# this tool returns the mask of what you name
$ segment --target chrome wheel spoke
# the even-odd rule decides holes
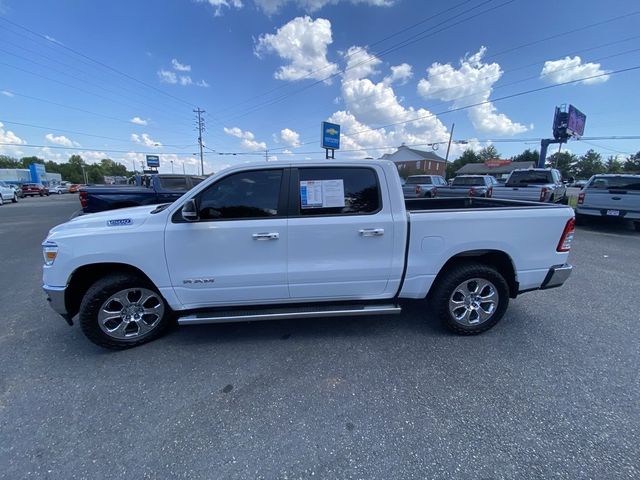
[[[103,332],[116,339],[129,339],[143,337],[155,329],[164,315],[164,303],[157,293],[151,290],[143,288],[133,288],[119,291],[107,299],[103,304],[98,314],[98,323]]]
[[[465,326],[475,326],[483,323],[487,321],[492,317],[496,310],[499,302],[499,296],[496,288],[492,282],[483,278],[471,278],[463,282],[454,289],[449,299],[449,312],[453,319],[458,323]]]

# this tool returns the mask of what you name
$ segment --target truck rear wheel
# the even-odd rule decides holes
[[[130,348],[148,342],[158,337],[164,332],[170,321],[171,311],[158,291],[146,281],[136,276],[125,274],[115,274],[99,280],[89,288],[81,303],[79,321],[83,332],[91,342],[103,347],[116,350]]]
[[[508,306],[509,298],[509,290],[507,282],[497,270],[484,264],[474,262],[458,264],[452,267],[436,280],[438,282],[429,298],[430,303],[434,306],[437,315],[449,330],[462,335],[472,335],[481,333],[493,327],[503,316]]]

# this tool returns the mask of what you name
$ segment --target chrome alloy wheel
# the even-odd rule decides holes
[[[475,278],[466,280],[455,288],[449,300],[449,311],[454,320],[464,326],[474,326],[484,323],[492,317],[498,307],[499,297],[497,290],[493,283],[485,279],[479,278]]]
[[[98,316],[98,322],[101,330],[108,335],[116,339],[138,339],[150,334],[160,322],[164,315],[164,303],[158,294],[151,290],[143,288],[132,288],[119,291],[107,299],[101,307]]]

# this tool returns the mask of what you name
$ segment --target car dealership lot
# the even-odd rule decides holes
[[[49,228],[69,218],[79,207],[77,194],[20,200],[18,204],[0,206],[0,302],[3,324],[0,339],[0,463],[5,478],[107,478],[112,477],[157,478],[636,478],[640,471],[638,349],[640,236],[630,227],[599,222],[578,229],[570,261],[577,267],[564,288],[524,295],[515,300],[500,324],[481,336],[464,338],[451,335],[426,315],[421,305],[410,305],[402,316],[270,322],[181,328],[148,345],[121,352],[107,352],[87,342],[77,325],[71,328],[48,308],[40,288],[41,262],[40,244]]]

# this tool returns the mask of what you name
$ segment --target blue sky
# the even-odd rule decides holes
[[[143,158],[145,152],[161,154],[163,171],[197,170],[193,107],[205,109],[207,172],[241,161],[264,158],[265,148],[273,158],[321,157],[319,145],[320,121],[330,119],[343,125],[343,158],[378,157],[403,142],[412,146],[445,141],[455,121],[454,140],[467,140],[475,149],[492,139],[504,157],[540,145],[534,140],[505,143],[505,139],[537,139],[550,136],[554,105],[571,102],[588,115],[585,136],[638,135],[640,70],[608,75],[602,74],[640,65],[640,6],[633,0],[590,1],[462,0],[168,0],[161,2],[103,2],[0,0],[0,144],[0,153],[18,156],[35,154],[50,160],[63,161],[72,153],[80,153],[89,163],[107,157],[132,165]],[[640,140],[572,141],[566,148],[578,154],[592,147],[605,155],[640,151]],[[505,100],[499,97],[596,75],[600,77]],[[466,146],[454,145],[453,158]]]

